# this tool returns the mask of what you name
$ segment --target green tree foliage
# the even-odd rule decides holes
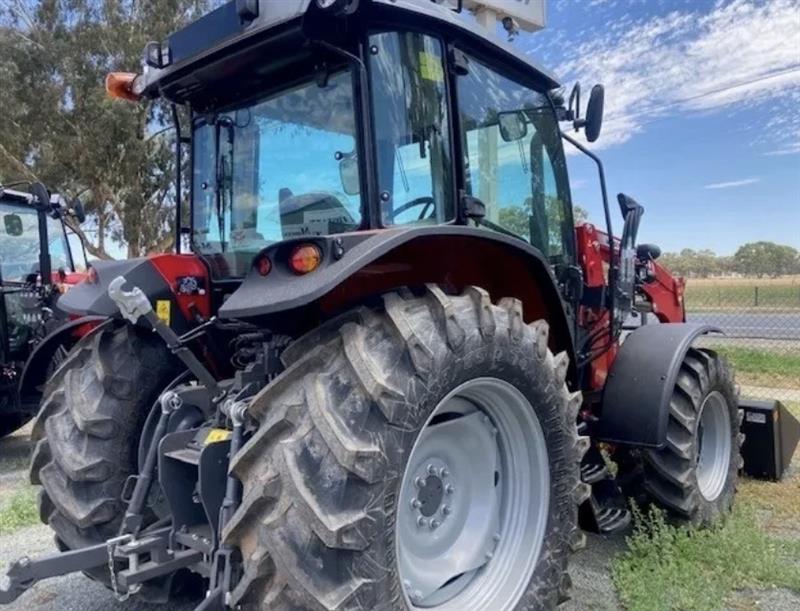
[[[518,235],[527,237],[529,233],[530,223],[529,215],[530,211],[521,206],[506,206],[499,209],[499,222],[502,227]],[[554,239],[560,240],[560,217],[561,203],[556,197],[546,196],[547,224],[548,228],[555,232]],[[587,221],[588,217],[587,211],[576,204],[573,208],[573,216],[576,224]]]
[[[174,185],[174,136],[169,127],[168,109],[160,104],[131,104],[109,99],[104,92],[104,78],[109,71],[140,71],[142,52],[148,40],[159,40],[208,8],[207,0],[164,0],[132,1],[82,0],[8,0],[0,5],[0,100],[5,126],[0,139],[0,183],[17,179],[40,180],[57,189],[81,196],[90,218],[81,230],[91,254],[101,258],[112,257],[111,243],[126,244],[128,257],[171,248],[175,198]]]
[[[728,275],[737,273],[748,276],[780,276],[800,273],[800,253],[792,247],[763,241],[746,244],[740,247],[732,257],[717,256],[712,250],[702,250],[684,249],[679,253],[666,253],[660,258],[660,263],[677,275],[703,278],[715,275]]]
[[[754,275],[758,277],[769,276],[775,277],[790,274],[800,273],[800,255],[797,250],[789,246],[776,244],[769,242],[760,241],[745,244],[736,251],[733,258],[737,271],[746,275]]]

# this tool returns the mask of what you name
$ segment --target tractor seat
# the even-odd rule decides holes
[[[647,261],[651,260],[654,261],[661,256],[661,248],[654,244],[639,244],[637,247],[637,258],[641,261]]]

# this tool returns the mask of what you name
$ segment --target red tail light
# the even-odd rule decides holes
[[[256,269],[261,276],[267,276],[270,272],[272,268],[271,262],[268,256],[265,255],[258,258],[255,264]]]

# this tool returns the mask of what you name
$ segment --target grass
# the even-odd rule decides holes
[[[687,279],[686,296],[686,306],[688,311],[729,309],[744,310],[800,310],[800,276],[788,276],[780,278],[733,278]]]
[[[755,507],[746,503],[739,503],[736,510],[724,521],[711,528],[695,530],[669,525],[658,510],[652,509],[645,515],[636,511],[634,533],[628,539],[628,550],[615,560],[612,569],[612,578],[624,606],[631,611],[702,609],[722,609],[734,590],[742,588],[784,587],[800,591],[800,543],[796,540],[781,541],[772,537],[759,527]]]
[[[737,383],[748,385],[795,389],[800,388],[800,351],[796,349],[773,350],[734,346],[715,346],[715,350],[728,359],[735,368]]]
[[[0,505],[0,534],[7,534],[22,527],[32,525],[39,523],[39,518],[37,506],[37,502],[38,488],[26,486],[11,494],[9,498]]]

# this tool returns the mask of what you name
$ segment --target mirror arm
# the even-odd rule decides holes
[[[610,311],[609,322],[609,340],[612,344],[615,340],[616,331],[614,321],[616,298],[616,284],[617,266],[614,248],[614,238],[603,163],[601,159],[575,139],[561,131],[561,137],[595,162],[599,174],[604,211],[606,230],[608,235],[610,256],[609,257],[608,288],[609,297],[610,301],[609,305]]]

